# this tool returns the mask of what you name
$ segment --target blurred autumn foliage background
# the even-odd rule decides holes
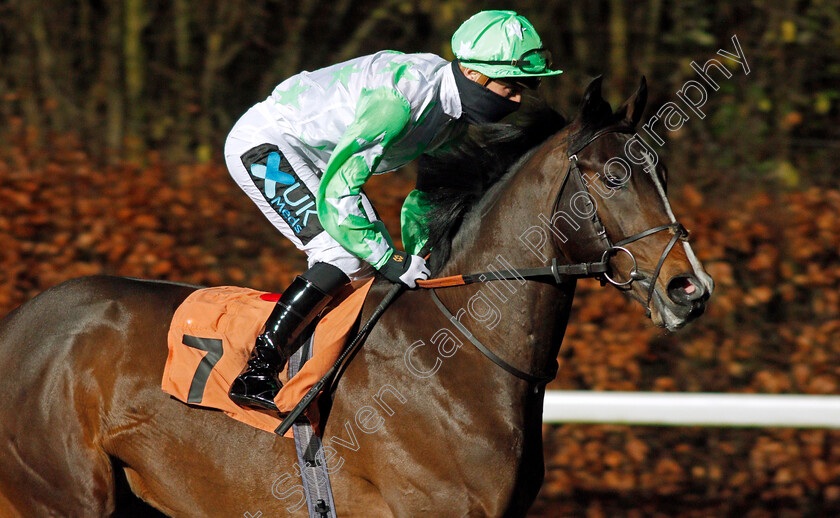
[[[175,280],[207,285],[232,284],[279,290],[305,267],[304,258],[278,235],[233,183],[222,165],[221,144],[236,118],[288,75],[384,48],[451,55],[448,38],[461,21],[479,9],[500,7],[485,1],[313,0],[294,2],[274,0],[68,1],[6,0],[0,10],[0,315],[62,280],[97,273]],[[717,288],[706,316],[673,336],[653,327],[638,307],[613,290],[583,281],[560,356],[561,372],[549,388],[578,389],[833,394],[840,392],[840,196],[836,179],[840,157],[840,7],[836,1],[814,0],[763,2],[598,0],[594,1],[517,1],[514,8],[534,21],[564,75],[545,82],[541,94],[556,108],[572,116],[589,77],[605,74],[605,92],[615,104],[629,95],[643,73],[649,81],[648,115],[669,100],[687,79],[696,79],[689,62],[703,63],[722,48],[733,52],[731,37],[736,33],[752,71],[746,77],[739,68],[709,96],[704,119],[693,118],[658,150],[671,171],[669,194]],[[821,430],[678,428],[566,425],[545,427],[547,478],[533,516],[641,517],[646,516],[840,516],[840,432]],[[399,205],[414,183],[412,168],[373,180],[368,190],[394,236],[398,236]]]

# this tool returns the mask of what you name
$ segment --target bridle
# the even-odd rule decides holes
[[[482,273],[451,276],[416,282],[422,288],[428,288],[434,303],[444,315],[478,350],[495,364],[512,375],[529,383],[536,394],[540,388],[555,378],[556,366],[550,375],[542,376],[530,374],[511,365],[480,342],[438,298],[434,288],[451,287],[498,280],[531,280],[559,286],[570,279],[583,278],[599,278],[604,285],[608,282],[622,289],[629,289],[632,282],[642,280],[635,257],[625,246],[661,231],[670,230],[674,234],[661,255],[652,278],[646,302],[648,312],[657,279],[665,260],[678,240],[687,240],[688,232],[675,219],[667,204],[664,189],[653,172],[653,179],[668,211],[671,223],[653,227],[612,244],[596,211],[592,217],[598,236],[606,245],[599,261],[570,264],[560,264],[557,258],[552,258],[549,264],[541,267],[516,269],[509,266],[501,255],[496,257],[508,269]],[[280,435],[284,434],[326,386],[335,379],[340,365],[362,345],[366,336],[386,309],[404,290],[404,284],[394,284],[348,346],[344,350],[329,371],[316,382],[275,431]],[[600,137],[608,133],[632,133],[631,129],[623,127],[613,127],[595,133],[568,155],[569,163],[558,198],[558,203],[569,180],[574,177],[585,186],[578,164],[577,154]],[[609,276],[609,259],[619,252],[627,253],[634,263],[627,281],[618,282]],[[328,391],[335,390],[333,385]]]
[[[602,283],[608,282],[623,290],[629,290],[634,281],[641,281],[645,277],[638,271],[638,264],[634,255],[625,246],[662,231],[668,230],[672,233],[672,237],[664,249],[654,270],[645,302],[645,308],[650,312],[650,303],[655,290],[655,285],[665,261],[678,240],[687,241],[689,233],[681,223],[674,221],[668,224],[656,226],[632,235],[612,244],[596,210],[592,217],[595,225],[598,229],[598,235],[607,243],[600,262],[608,262],[610,258],[620,252],[626,253],[633,262],[633,266],[629,273],[627,281],[619,282],[610,277],[608,272],[603,272]],[[622,127],[615,127],[602,130],[594,134],[582,144],[577,147],[568,157],[569,165],[558,200],[562,198],[562,192],[569,177],[573,175],[584,185],[581,172],[579,168],[577,154],[600,137],[610,133],[633,133],[632,128]],[[655,172],[650,173],[655,183],[660,184]]]
[[[625,246],[665,230],[670,231],[673,235],[664,249],[653,273],[644,306],[649,311],[657,280],[665,261],[678,240],[687,241],[689,232],[677,221],[669,211],[670,223],[653,227],[612,243],[596,210],[592,216],[592,222],[597,230],[597,236],[605,245],[599,261],[570,264],[560,264],[557,258],[552,258],[548,265],[535,268],[515,268],[479,273],[450,276],[417,282],[418,286],[429,289],[433,300],[438,308],[481,353],[507,372],[534,385],[536,390],[553,379],[557,369],[549,376],[538,376],[521,371],[501,358],[475,338],[438,298],[435,289],[499,280],[529,280],[548,283],[557,286],[571,279],[582,278],[598,278],[604,286],[607,282],[623,290],[629,290],[633,282],[644,280],[645,276],[639,272],[636,257]],[[560,202],[570,179],[574,179],[585,186],[576,155],[602,136],[611,133],[633,133],[632,128],[618,126],[599,130],[568,154],[569,164],[556,203]],[[633,262],[627,281],[619,282],[609,275],[609,260],[618,253],[626,253]],[[664,191],[654,170],[651,174],[660,194],[664,199]]]

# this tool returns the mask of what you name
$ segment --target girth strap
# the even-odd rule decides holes
[[[485,346],[472,335],[451,313],[440,300],[432,288],[430,292],[432,299],[438,308],[451,323],[483,354],[494,363],[509,373],[532,384],[537,386],[546,384],[552,380],[556,374],[556,372],[550,376],[535,376],[520,370],[508,363]]]

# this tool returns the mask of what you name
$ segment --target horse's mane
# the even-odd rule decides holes
[[[492,186],[498,182],[523,155],[566,126],[566,118],[544,104],[521,114],[510,124],[490,124],[471,127],[466,136],[456,147],[437,157],[423,156],[419,166],[419,174],[431,188],[424,189],[433,207],[424,217],[429,236],[428,244],[434,250],[429,263],[433,274],[439,272],[450,256],[452,241],[460,228],[465,216],[487,192]]]
[[[438,273],[450,258],[452,241],[464,222],[465,217],[500,179],[514,170],[517,163],[525,154],[565,127],[567,123],[566,118],[540,101],[536,106],[520,111],[512,123],[473,126],[461,143],[448,152],[436,157],[422,156],[417,179],[423,178],[424,190],[433,207],[425,216],[429,247],[434,250],[429,265],[433,274]],[[629,124],[626,114],[633,106],[625,103],[616,113],[600,95],[601,77],[590,82],[584,97],[580,111],[571,124],[564,143],[567,149],[576,149],[583,145],[599,131],[614,126],[617,131],[632,132],[637,120]],[[633,98],[636,110],[640,115],[646,99],[646,84],[643,77],[640,89]]]

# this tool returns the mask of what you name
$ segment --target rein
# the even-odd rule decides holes
[[[556,257],[547,265],[535,268],[510,268],[503,270],[417,281],[419,287],[429,289],[433,301],[444,316],[485,356],[508,373],[533,385],[535,393],[556,376],[556,367],[551,375],[539,376],[525,372],[508,363],[483,344],[446,308],[435,292],[436,288],[461,286],[478,282],[519,279],[523,281],[529,280],[548,283],[556,286],[571,278],[599,278],[603,284],[609,283],[626,290],[632,282],[641,280],[645,277],[639,272],[635,256],[624,246],[664,230],[670,230],[674,234],[661,255],[651,281],[646,303],[649,311],[656,281],[666,258],[678,240],[687,240],[688,232],[674,219],[662,187],[654,174],[654,181],[668,211],[671,223],[650,228],[612,244],[597,214],[593,215],[599,229],[598,233],[607,244],[600,261],[561,265]],[[332,390],[326,383],[332,383],[340,365],[362,345],[368,333],[393,300],[403,292],[403,284],[394,284],[352,341],[344,350],[331,368],[307,393],[275,431],[282,436],[322,390]],[[568,156],[569,164],[558,199],[562,196],[565,183],[573,173],[581,177],[576,154],[603,135],[609,133],[630,133],[626,128],[610,128],[597,132]],[[609,276],[609,259],[619,252],[626,253],[634,262],[627,282],[617,282]]]
[[[687,241],[688,231],[671,217],[671,223],[650,228],[625,238],[613,244],[607,235],[599,216],[595,211],[594,217],[599,233],[608,245],[599,261],[570,264],[560,264],[557,258],[552,258],[548,265],[534,268],[510,268],[497,271],[457,275],[417,281],[417,286],[430,290],[432,300],[438,308],[481,353],[502,369],[516,377],[535,385],[535,390],[551,381],[556,374],[556,370],[549,376],[537,376],[518,369],[494,353],[477,339],[446,307],[436,294],[435,289],[460,286],[481,282],[518,279],[523,282],[529,280],[551,284],[557,286],[570,279],[585,278],[598,278],[602,285],[609,283],[623,290],[629,290],[633,282],[644,280],[644,275],[639,272],[635,255],[624,246],[665,230],[671,231],[673,235],[660,256],[658,263],[653,273],[644,306],[649,311],[657,280],[665,261],[678,240]],[[568,179],[573,173],[582,181],[582,175],[579,168],[577,154],[600,137],[609,133],[632,133],[628,128],[609,128],[597,132],[568,155],[569,166],[563,180],[563,186],[558,197],[559,202]],[[633,263],[628,280],[620,283],[609,276],[609,262],[612,256],[620,252],[627,254]],[[659,182],[655,179],[658,189],[662,189]]]
[[[608,261],[591,262],[572,264],[560,264],[556,258],[552,258],[548,266],[533,268],[510,269],[444,277],[433,279],[417,281],[418,286],[429,289],[451,287],[498,280],[530,280],[558,285],[562,283],[565,277],[583,278],[590,277],[600,277],[608,272]]]

